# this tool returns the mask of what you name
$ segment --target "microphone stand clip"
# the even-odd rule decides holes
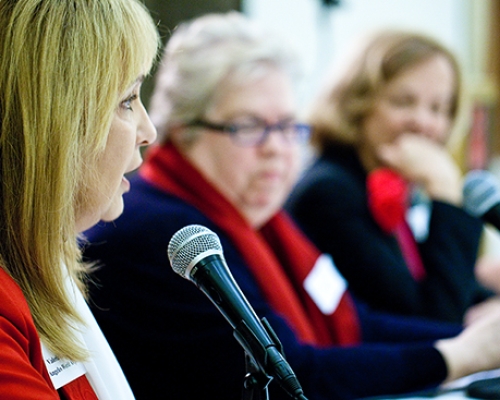
[[[269,400],[268,387],[269,384],[273,378],[262,372],[255,362],[252,356],[245,351],[245,363],[247,372],[244,379],[242,400]]]
[[[266,348],[257,338],[254,333],[243,319],[234,330],[233,335],[245,351],[245,358],[247,374],[245,376],[243,395],[243,400],[269,400],[268,385],[274,378],[266,373],[266,367],[272,365],[278,369],[278,375],[283,371],[280,370],[285,358],[282,344],[266,318],[262,318],[261,322],[269,337],[271,342]],[[300,399],[308,400],[303,395],[299,385]],[[281,379],[278,384],[282,385]],[[289,391],[283,387],[287,392]]]

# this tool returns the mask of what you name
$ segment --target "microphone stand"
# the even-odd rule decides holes
[[[246,373],[243,387],[243,391],[242,400],[269,400],[268,388],[268,384],[271,382],[272,378],[265,374],[260,369],[256,364],[251,356],[245,351],[245,357]]]
[[[245,356],[246,372],[244,383],[243,396],[243,400],[269,400],[268,389],[268,384],[272,381],[273,377],[265,373],[256,362],[253,355],[260,344],[243,320],[235,329],[233,334],[236,339],[242,346],[245,351]],[[277,352],[283,355],[283,348],[279,339],[266,319],[262,317],[261,321],[264,328],[269,335]],[[308,400],[302,393],[291,396],[296,400]],[[259,350],[266,352],[266,349]]]

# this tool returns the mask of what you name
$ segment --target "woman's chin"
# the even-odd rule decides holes
[[[112,221],[116,219],[123,213],[124,207],[123,199],[120,195],[119,198],[115,199],[103,214],[102,214],[100,219],[103,221],[108,222]]]

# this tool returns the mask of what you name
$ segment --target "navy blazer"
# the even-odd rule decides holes
[[[353,149],[346,147],[331,148],[310,166],[294,189],[285,206],[297,223],[321,251],[331,255],[341,273],[348,281],[351,292],[374,308],[394,313],[419,316],[460,323],[467,308],[492,294],[479,285],[473,275],[482,229],[482,221],[468,214],[463,209],[436,200],[431,203],[431,214],[427,238],[417,245],[428,276],[422,281],[416,282],[409,272],[395,237],[384,232],[373,219],[367,204],[366,173]]]
[[[173,400],[200,399],[232,400],[241,398],[245,371],[244,352],[233,336],[232,328],[208,299],[193,283],[177,275],[170,267],[166,250],[172,235],[185,226],[194,223],[206,226],[219,236],[227,263],[236,281],[260,318],[266,317],[283,344],[286,357],[294,370],[309,400],[351,399],[381,394],[407,392],[439,384],[448,373],[440,353],[430,345],[437,338],[454,335],[462,329],[456,325],[437,324],[417,319],[397,318],[367,311],[364,306],[358,305],[365,344],[351,348],[334,347],[321,349],[301,344],[287,324],[267,303],[246,264],[228,237],[211,221],[192,206],[155,188],[137,176],[131,180],[131,191],[124,196],[125,206],[123,215],[111,223],[101,223],[85,233],[91,243],[85,246],[85,258],[99,262],[102,266],[95,275],[96,284],[91,293],[93,311],[120,363],[138,400],[166,398]],[[270,382],[270,398],[274,400],[290,398],[275,382]]]

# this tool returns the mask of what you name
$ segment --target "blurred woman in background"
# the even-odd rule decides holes
[[[86,232],[89,242],[84,256],[103,265],[96,274],[100,286],[93,291],[94,313],[109,339],[138,399],[155,399],[165,394],[154,385],[162,381],[169,399],[240,399],[246,370],[244,352],[233,336],[233,329],[203,293],[170,269],[166,249],[174,233],[191,224],[203,225],[218,235],[230,271],[260,318],[266,318],[282,342],[286,356],[309,400],[358,398],[373,395],[418,390],[480,370],[500,366],[500,318],[495,312],[479,320],[461,334],[462,327],[369,312],[365,306],[353,302],[343,279],[328,256],[319,252],[281,209],[301,169],[301,155],[310,130],[298,120],[294,91],[297,61],[283,42],[238,13],[205,15],[177,27],[166,47],[151,104],[151,115],[161,138],[158,145],[150,148],[146,161],[132,181],[132,190],[125,198],[125,213],[111,224],[100,224]],[[290,396],[273,381],[269,386],[272,399],[290,399]]]
[[[342,72],[336,74],[313,103],[309,117],[316,158],[293,191],[285,207],[322,252],[330,254],[355,295],[376,309],[402,314],[462,323],[466,309],[491,295],[475,279],[474,270],[482,228],[481,222],[462,210],[462,173],[446,147],[458,115],[462,93],[462,85],[458,63],[450,51],[430,37],[405,31],[382,31],[370,37],[358,50]]]

